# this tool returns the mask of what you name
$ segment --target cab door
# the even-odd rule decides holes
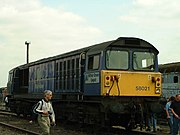
[[[13,94],[18,94],[20,89],[19,76],[19,69],[18,68],[14,70],[13,75],[12,84],[12,88]]]
[[[100,53],[96,54],[88,55],[86,61],[86,72],[84,74],[84,95],[89,95],[96,96],[100,95]]]

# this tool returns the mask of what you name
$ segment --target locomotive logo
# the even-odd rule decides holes
[[[93,73],[86,73],[85,76],[85,82],[86,84],[99,83],[99,72],[95,72]]]

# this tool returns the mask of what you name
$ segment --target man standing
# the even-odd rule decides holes
[[[42,135],[50,135],[50,126],[53,125],[54,127],[55,123],[55,116],[52,105],[50,101],[52,97],[52,92],[49,90],[45,90],[44,93],[44,99],[43,99],[40,101],[38,103],[35,109],[34,109],[35,111],[38,115],[38,122],[39,124],[42,129]]]
[[[176,100],[172,102],[170,107],[173,114],[173,134],[171,135],[177,135],[178,133],[180,122],[180,94],[177,94],[175,99]]]
[[[165,108],[166,113],[167,117],[168,124],[170,128],[170,134],[174,133],[173,132],[173,113],[172,113],[170,108],[171,104],[175,99],[174,95],[173,97],[172,95],[169,99],[169,100],[166,105]]]
[[[153,132],[156,132],[157,128],[156,130],[157,123],[156,114],[152,112],[150,112],[150,114],[148,115],[150,115],[148,119],[148,129],[147,127],[146,131],[151,131],[151,123],[153,127]]]

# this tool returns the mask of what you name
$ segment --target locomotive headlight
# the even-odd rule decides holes
[[[158,78],[156,78],[156,88],[160,88],[161,86],[161,80],[158,76]]]
[[[110,85],[110,76],[105,76],[105,82],[104,83],[105,87],[109,87]]]
[[[157,81],[160,81],[160,78],[158,76]]]
[[[160,89],[158,87],[155,92],[155,94],[160,94]]]
[[[107,81],[108,80],[110,79],[110,76],[107,76],[105,77]]]

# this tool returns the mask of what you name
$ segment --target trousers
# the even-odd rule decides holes
[[[38,117],[38,123],[42,130],[42,135],[50,135],[50,121],[49,117],[45,117],[40,115]]]
[[[171,117],[167,119],[169,127],[170,127],[170,133],[173,133],[173,116],[169,116]]]
[[[153,127],[153,131],[156,131],[157,122],[156,117],[157,116],[153,113],[151,113],[149,118],[148,119],[148,128],[151,129],[151,123]]]
[[[178,135],[178,133],[180,125],[180,119],[178,119],[174,117],[173,120],[173,134],[171,135]]]

